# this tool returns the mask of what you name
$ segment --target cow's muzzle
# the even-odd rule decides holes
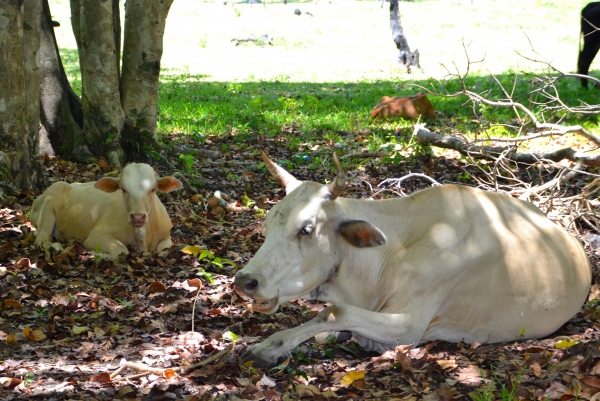
[[[249,298],[253,299],[252,308],[255,311],[263,313],[271,313],[277,305],[278,298],[264,299],[256,297],[255,294],[258,288],[259,284],[258,280],[239,271],[235,276],[234,282],[235,290],[239,295],[245,298]]]
[[[139,228],[143,227],[146,221],[146,214],[132,214],[134,213],[130,214],[130,220],[133,226],[137,228]]]
[[[239,271],[235,276],[234,283],[236,291],[239,295],[252,298],[258,287],[258,280]]]

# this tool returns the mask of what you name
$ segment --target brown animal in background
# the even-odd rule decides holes
[[[431,119],[436,119],[436,114],[432,104],[424,93],[420,93],[411,97],[393,97],[383,96],[372,111],[370,117],[382,119],[393,117],[398,117],[408,119],[414,119],[421,115]]]

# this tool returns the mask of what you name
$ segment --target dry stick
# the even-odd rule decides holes
[[[565,159],[573,161],[582,160],[584,165],[596,166],[600,165],[600,155],[590,155],[582,152],[578,152],[570,148],[563,148],[552,152],[540,153],[519,153],[506,147],[488,146],[478,146],[464,141],[456,137],[445,136],[431,132],[424,128],[420,128],[417,133],[417,140],[423,145],[431,145],[444,148],[456,150],[462,154],[480,158],[493,159],[505,152],[505,157],[515,162],[531,164],[537,163],[540,159],[544,159],[557,162]]]
[[[197,302],[198,296],[199,298],[200,291],[202,287],[200,286],[197,290],[196,296],[195,296],[193,304],[192,313],[192,326],[191,331],[194,332],[195,314],[195,307]]]
[[[158,368],[149,366],[142,363],[130,362],[123,359],[118,369],[110,375],[111,379],[115,378],[123,369],[128,368],[144,372],[134,376],[139,377],[153,373],[163,375],[166,371],[170,369],[176,372],[186,373],[185,372],[211,363],[225,356],[229,356],[233,347],[233,343],[222,350],[200,362],[190,365],[171,368]],[[123,378],[123,380],[132,378],[133,377]]]
[[[574,178],[577,174],[577,170],[579,170],[583,165],[583,160],[578,160],[573,168],[568,173],[564,174],[560,173],[558,176],[544,184],[537,186],[529,188],[518,198],[524,200],[529,200],[529,197],[533,194],[537,194],[555,187]]]
[[[179,172],[175,172],[173,175],[174,178],[177,178],[184,182],[184,184],[189,191],[193,193],[198,193],[198,191],[192,186],[188,180],[183,174]]]
[[[598,145],[600,145],[600,137],[589,132],[579,125],[573,126],[561,126],[556,124],[544,123],[540,123],[532,111],[520,103],[511,101],[491,101],[473,92],[466,90],[462,91],[473,100],[487,105],[499,107],[513,107],[519,109],[528,115],[528,116],[535,125],[536,130],[549,130],[556,135],[564,135],[568,133],[576,133],[588,139]]]

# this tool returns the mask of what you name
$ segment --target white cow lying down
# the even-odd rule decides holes
[[[170,234],[172,226],[166,210],[156,194],[156,190],[169,192],[182,187],[181,182],[171,177],[158,178],[152,167],[146,164],[133,163],[126,166],[118,179],[105,177],[95,182],[70,184],[63,182],[56,182],[34,201],[30,218],[37,231],[36,244],[45,248],[49,247],[53,236],[60,240],[72,239],[81,242],[86,248],[95,251],[97,255],[109,259],[115,259],[122,253],[128,253],[128,246],[139,252],[165,249],[172,245]]]
[[[351,331],[356,341],[366,349],[381,351],[403,344],[415,344],[435,340],[489,343],[541,337],[551,334],[578,312],[589,292],[591,281],[590,265],[582,246],[573,236],[550,221],[532,204],[504,195],[456,185],[445,185],[423,190],[405,198],[375,201],[339,198],[345,184],[345,174],[336,157],[337,178],[328,186],[312,182],[301,182],[263,155],[268,170],[285,187],[287,196],[269,211],[263,227],[265,241],[254,257],[235,277],[235,289],[240,295],[254,299],[253,310],[272,314],[281,303],[294,299],[311,299],[333,303],[305,325],[276,333],[243,355],[243,362],[253,360],[255,368],[272,366],[302,341],[323,332]]]

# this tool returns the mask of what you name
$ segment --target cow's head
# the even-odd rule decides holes
[[[119,188],[122,192],[126,210],[128,211],[131,224],[137,228],[143,227],[148,220],[148,215],[153,205],[156,189],[165,192],[170,192],[183,186],[180,181],[172,177],[166,177],[158,178],[153,168],[146,164],[133,163],[126,166],[118,179],[108,177],[104,177],[97,181],[94,186],[99,189],[106,192],[116,192]]]
[[[269,171],[286,190],[286,197],[269,211],[263,226],[264,243],[251,261],[235,275],[235,289],[240,295],[254,299],[253,310],[265,313],[272,313],[277,309],[278,305],[289,300],[309,297],[311,292],[335,276],[342,262],[344,242],[354,247],[372,247],[385,244],[386,240],[384,234],[374,226],[365,221],[348,218],[346,211],[336,200],[345,187],[345,174],[338,160],[334,157],[337,173],[335,180],[330,185],[324,185],[313,182],[302,182],[298,180],[263,154],[263,158]]]

